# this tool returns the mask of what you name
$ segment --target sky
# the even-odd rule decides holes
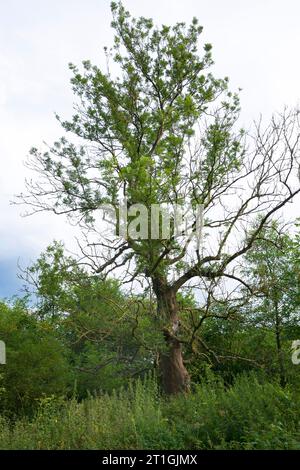
[[[18,264],[24,267],[33,261],[53,240],[67,240],[71,245],[75,230],[63,219],[45,213],[23,218],[24,207],[10,205],[15,196],[24,190],[24,178],[30,176],[23,164],[31,146],[42,147],[44,141],[50,144],[62,134],[54,113],[66,118],[72,114],[73,96],[69,85],[70,73],[67,66],[70,61],[78,65],[82,60],[89,59],[94,63],[105,66],[103,47],[111,45],[113,34],[111,26],[110,0],[0,0],[0,218],[0,298],[9,297],[19,292],[21,284],[17,277]],[[186,0],[182,1],[156,0],[125,0],[124,4],[133,16],[153,17],[155,24],[172,24],[179,21],[190,22],[195,15],[204,28],[202,39],[213,44],[214,74],[220,77],[229,76],[232,90],[242,89],[241,96],[242,112],[240,125],[246,127],[261,114],[266,120],[276,111],[280,111],[284,105],[295,106],[300,102],[300,30],[299,26],[300,10],[300,0],[253,0],[249,1],[233,0]],[[293,207],[295,218],[300,216],[299,208]]]

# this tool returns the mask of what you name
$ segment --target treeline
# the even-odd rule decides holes
[[[106,280],[91,274],[73,258],[65,254],[63,246],[55,242],[39,258],[35,264],[22,273],[27,291],[23,298],[0,304],[0,324],[1,340],[6,343],[7,364],[1,366],[0,408],[3,415],[9,417],[34,413],[41,400],[51,397],[75,398],[80,401],[92,393],[111,393],[150,373],[155,373],[159,384],[159,355],[164,347],[164,337],[151,291],[147,290],[141,295],[123,290],[116,280]],[[234,297],[218,299],[213,287],[209,285],[204,304],[188,290],[180,294],[181,339],[185,362],[192,379],[191,390],[212,372],[229,387],[241,373],[255,373],[259,377],[282,386],[296,388],[299,384],[300,368],[291,361],[291,344],[300,337],[299,308],[299,238],[296,225],[293,236],[281,230],[274,222],[243,260],[243,284]]]

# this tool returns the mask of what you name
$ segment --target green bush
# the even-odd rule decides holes
[[[184,437],[185,445],[189,448],[193,447],[221,449],[226,448],[269,449],[278,448],[282,449],[295,448],[300,448],[299,409],[299,402],[296,396],[288,390],[283,390],[279,385],[266,382],[260,383],[255,374],[238,376],[233,386],[226,388],[222,382],[217,380],[213,382],[197,386],[196,392],[187,399],[182,397],[171,400],[168,405],[168,413],[176,423],[182,426],[181,432]]]
[[[5,412],[9,414],[18,414],[26,412],[34,408],[37,399],[54,394],[66,394],[72,383],[71,370],[68,363],[67,350],[59,339],[56,333],[47,321],[38,321],[23,301],[17,301],[14,305],[10,305],[0,302],[0,324],[1,338],[6,344],[6,352],[7,358],[6,365],[1,369],[0,384],[0,412]]]
[[[260,381],[255,375],[240,376],[230,388],[226,388],[222,382],[213,378],[197,387],[193,394],[166,399],[161,397],[155,380],[147,377],[143,382],[137,381],[126,389],[107,395],[91,396],[79,403],[74,399],[68,400],[52,397],[41,399],[35,417],[31,419],[24,417],[10,424],[5,418],[0,418],[0,449],[7,449],[300,449],[300,400],[297,394],[289,390],[282,390],[279,385]]]

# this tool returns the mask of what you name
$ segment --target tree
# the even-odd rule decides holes
[[[20,277],[25,283],[26,292],[34,306],[31,314],[41,321],[47,321],[70,353],[69,361],[76,381],[77,392],[81,398],[88,391],[100,390],[110,391],[133,377],[143,376],[155,367],[158,347],[163,341],[161,332],[154,328],[153,306],[141,295],[131,295],[122,293],[118,282],[113,279],[103,280],[87,271],[83,266],[78,265],[76,258],[66,254],[62,243],[54,242],[39,257],[33,265],[21,271]]]
[[[32,410],[40,398],[54,394],[63,395],[70,391],[72,384],[72,371],[68,359],[68,350],[58,336],[57,332],[46,320],[38,321],[27,306],[25,300],[19,300],[10,305],[0,301],[0,325],[1,337],[5,341],[7,350],[7,359],[6,364],[3,368],[3,379],[0,386],[4,388],[3,396],[1,395],[0,410],[9,413],[15,413]]]
[[[45,152],[32,148],[28,166],[41,175],[41,179],[28,183],[27,193],[21,197],[22,202],[30,204],[34,213],[44,210],[78,219],[85,233],[86,247],[81,246],[83,255],[95,273],[104,277],[114,272],[124,277],[124,283],[146,279],[156,297],[158,326],[164,333],[166,347],[160,353],[160,366],[164,389],[168,394],[189,390],[189,378],[182,356],[178,302],[178,293],[194,279],[205,289],[206,281],[223,278],[240,280],[235,271],[236,260],[249,250],[269,219],[300,192],[298,181],[293,176],[297,166],[299,116],[297,111],[274,117],[265,131],[259,123],[252,137],[236,127],[239,110],[239,97],[228,90],[228,79],[217,79],[207,70],[212,64],[211,45],[203,44],[203,55],[198,51],[198,41],[202,31],[195,18],[188,28],[182,22],[172,26],[154,27],[152,20],[144,18],[132,19],[121,3],[112,2],[111,6],[116,34],[112,50],[106,50],[108,69],[106,73],[87,61],[83,61],[83,73],[71,63],[73,91],[79,99],[72,121],[63,121],[58,117],[64,130],[77,137],[72,143],[64,137]],[[178,237],[172,225],[170,237],[132,237],[127,232],[125,239],[101,237],[101,230],[97,229],[98,208],[104,204],[111,204],[120,220],[120,206],[125,195],[128,207],[142,203],[146,208],[167,203],[180,205],[185,210],[191,208],[195,211],[191,222],[192,236]],[[197,219],[195,207],[202,204],[204,213],[203,242],[200,248],[196,233]],[[252,216],[263,211],[264,215],[255,231],[249,232]],[[109,71],[111,56],[121,75]]]
[[[245,257],[246,265],[244,269],[253,292],[246,310],[247,322],[273,330],[277,354],[277,360],[281,385],[286,385],[287,375],[285,364],[283,341],[283,336],[287,334],[288,330],[298,325],[299,320],[299,283],[297,277],[299,277],[299,247],[296,236],[295,240],[281,228],[278,223],[273,222],[269,227],[265,227]]]

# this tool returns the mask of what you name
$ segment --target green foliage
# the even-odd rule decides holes
[[[231,449],[300,449],[299,372],[290,365],[290,341],[299,337],[299,233],[294,237],[280,233],[277,223],[266,226],[268,219],[291,198],[292,190],[287,183],[296,147],[286,141],[287,130],[295,118],[293,112],[282,125],[283,148],[293,148],[290,162],[285,156],[279,167],[275,149],[261,148],[253,160],[245,158],[244,133],[235,128],[239,110],[239,97],[228,91],[228,79],[216,79],[207,69],[212,65],[211,44],[200,44],[202,29],[195,18],[188,27],[184,24],[156,27],[149,18],[133,19],[120,2],[111,4],[115,34],[113,50],[106,50],[107,59],[112,57],[118,70],[112,75],[109,62],[106,73],[85,60],[81,68],[71,64],[73,92],[78,100],[72,120],[60,121],[64,130],[72,135],[76,144],[63,137],[44,153],[35,148],[31,149],[31,167],[42,175],[42,183],[29,183],[29,195],[22,198],[36,209],[78,217],[84,229],[88,247],[96,250],[79,260],[66,255],[62,243],[53,243],[25,273],[26,280],[34,289],[34,307],[24,300],[12,304],[0,303],[0,333],[7,346],[7,362],[0,374],[0,448],[27,449]],[[129,236],[122,245],[102,243],[112,251],[101,266],[96,246],[101,245],[101,235],[95,224],[100,204],[111,204],[117,211],[125,194],[128,204],[160,204],[168,201],[185,206],[205,205],[206,246],[195,252],[171,236],[169,240],[132,240]],[[182,346],[184,359],[191,375],[193,392],[167,400],[160,395],[159,384],[146,373],[154,370],[162,353],[167,357],[166,332],[170,335],[169,345]],[[127,268],[134,265],[132,279],[148,278],[152,296],[123,291],[120,282],[108,277],[115,268]],[[244,226],[244,221],[254,213],[261,213],[270,202],[270,210],[261,228],[262,217],[246,234],[245,247],[231,254],[231,236]],[[240,282],[239,296],[218,297],[224,287],[217,280],[223,276]],[[206,305],[200,308],[187,282],[198,277]],[[241,271],[247,283],[233,275],[240,267],[235,265],[230,275],[226,268],[245,252]],[[271,144],[273,132],[284,156],[275,119],[266,134]],[[254,190],[250,199],[244,199],[238,188],[244,185]],[[210,209],[217,210],[225,210],[223,220],[211,220]],[[229,207],[236,191],[241,209]],[[219,236],[209,240],[210,230],[219,232]],[[90,234],[96,234],[96,243],[88,243]],[[169,322],[178,315],[181,321]],[[153,290],[158,302],[152,301]],[[171,235],[175,223],[171,219]]]
[[[102,70],[88,60],[83,61],[82,67],[70,64],[72,89],[76,98],[75,113],[70,120],[62,120],[57,116],[64,130],[70,134],[70,141],[64,136],[43,153],[36,148],[32,149],[29,165],[44,178],[43,190],[36,193],[36,188],[29,186],[30,197],[24,197],[30,205],[31,197],[41,208],[84,220],[91,227],[97,219],[99,206],[110,203],[119,218],[119,206],[126,194],[128,206],[142,203],[148,208],[153,204],[175,203],[194,208],[199,204],[210,205],[212,192],[218,187],[226,186],[236,175],[243,159],[242,134],[234,128],[239,114],[239,96],[228,91],[228,78],[216,79],[209,70],[213,63],[210,44],[201,43],[202,28],[195,17],[189,26],[179,22],[172,27],[164,25],[155,27],[152,20],[142,17],[138,19],[132,18],[121,2],[113,2],[111,8],[113,17],[112,26],[115,32],[114,42],[111,50],[105,49],[107,58],[114,61],[114,72]],[[130,240],[130,250],[125,261],[134,260],[139,273],[151,272],[154,265],[157,273],[169,274],[173,269],[165,255],[166,247],[160,240]],[[180,255],[182,247],[173,236],[168,242],[167,253],[171,258]],[[193,147],[198,147],[197,140],[201,142],[202,150],[200,155]],[[175,268],[180,270],[182,256],[179,256]]]
[[[300,337],[299,320],[299,235],[292,230],[288,233],[285,227],[281,227],[278,222],[272,222],[262,230],[259,238],[255,241],[237,269],[241,272],[240,278],[244,282],[239,290],[239,302],[230,301],[210,302],[209,309],[192,308],[182,317],[185,328],[190,335],[196,325],[201,325],[194,335],[193,344],[186,349],[189,359],[189,368],[193,381],[199,382],[208,364],[214,371],[219,373],[228,383],[232,383],[234,377],[242,372],[251,370],[262,371],[267,374],[271,380],[280,379],[283,386],[286,382],[299,384],[299,369],[291,364],[291,342]],[[260,216],[254,224],[254,229],[260,221]]]
[[[76,260],[65,254],[63,245],[56,242],[47,248],[26,272],[26,279],[33,290],[36,305],[33,315],[39,319],[46,320],[69,350],[69,360],[76,386],[76,391],[79,397],[85,396],[88,391],[109,391],[127,383],[131,376],[138,376],[153,368],[156,350],[163,341],[161,333],[154,326],[153,306],[142,296],[123,294],[117,281],[111,279],[104,281],[96,275],[92,275],[76,264]]]
[[[38,321],[24,302],[18,301],[11,306],[0,302],[0,324],[1,338],[6,344],[7,363],[3,368],[0,385],[0,407],[2,411],[18,413],[22,411],[31,409],[34,405],[36,400],[43,396],[47,396],[53,393],[60,394],[66,394],[71,380],[71,372],[67,358],[67,349],[59,339],[56,333],[47,321]]]
[[[269,331],[273,331],[273,342],[276,346],[277,367],[280,371],[282,384],[287,380],[288,370],[287,364],[290,360],[289,342],[299,334],[299,306],[298,302],[299,292],[299,245],[297,237],[293,237],[280,227],[279,223],[273,222],[270,226],[265,228],[262,232],[259,239],[254,243],[252,249],[246,254],[243,270],[246,274],[248,284],[253,289],[247,305],[244,309],[244,315],[251,328],[255,327],[265,331],[264,339],[270,339]]]
[[[278,385],[258,380],[253,374],[249,376],[242,376],[229,388],[225,388],[223,383],[212,376],[210,381],[198,385],[194,393],[188,396],[180,396],[167,400],[160,397],[155,380],[149,377],[144,382],[138,381],[127,389],[114,394],[91,397],[79,403],[74,400],[66,401],[49,397],[40,401],[39,408],[34,418],[20,418],[11,427],[5,419],[1,417],[0,438],[0,449],[300,449],[299,409],[300,401],[299,395],[288,390],[283,391]]]

